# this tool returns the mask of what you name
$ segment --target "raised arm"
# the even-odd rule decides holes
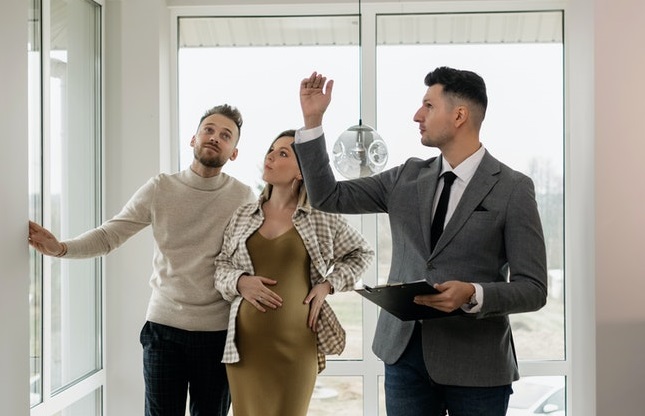
[[[300,86],[300,98],[301,108],[303,115],[305,129],[311,129],[322,125],[323,116],[327,108],[330,104],[333,86],[333,80],[326,80],[328,79],[315,71],[309,77],[302,80]]]

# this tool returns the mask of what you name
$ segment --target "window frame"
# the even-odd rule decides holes
[[[96,274],[95,287],[96,335],[95,368],[73,380],[66,381],[58,388],[52,388],[52,335],[51,330],[52,284],[49,270],[52,263],[60,260],[45,256],[39,258],[42,299],[41,326],[41,401],[31,406],[29,416],[50,416],[74,407],[76,403],[86,404],[85,399],[93,396],[97,409],[97,414],[106,414],[105,397],[106,378],[104,341],[106,328],[104,262],[98,257],[92,267]],[[42,177],[40,218],[33,218],[49,229],[51,209],[49,202],[51,195],[51,185],[46,173],[52,163],[48,148],[51,141],[51,56],[52,11],[51,0],[40,0],[40,92],[40,111],[37,129],[40,133],[42,153],[38,175]],[[103,164],[104,150],[104,90],[105,70],[104,65],[105,35],[105,0],[81,0],[96,7],[95,32],[96,40],[94,54],[87,63],[87,67],[94,68],[94,81],[93,89],[95,109],[94,135],[95,139],[93,168],[96,178],[94,185],[94,217],[98,226],[104,216],[104,203],[103,199],[104,179]],[[81,340],[71,340],[67,342],[78,342]]]

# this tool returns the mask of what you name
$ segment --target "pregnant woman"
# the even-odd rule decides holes
[[[258,202],[241,207],[232,217],[226,230],[222,249],[216,260],[215,285],[224,298],[232,302],[227,340],[223,360],[226,366],[235,416],[306,416],[317,374],[325,367],[325,354],[341,354],[345,343],[345,333],[325,299],[327,295],[339,291],[352,290],[356,281],[369,265],[375,255],[360,234],[340,215],[324,213],[309,206],[298,163],[292,145],[296,131],[289,130],[280,134],[272,143],[264,159],[263,180],[267,183]]]

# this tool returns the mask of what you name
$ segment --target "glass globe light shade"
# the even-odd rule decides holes
[[[335,143],[332,151],[333,157],[333,162],[335,167],[341,175],[348,179],[352,179],[360,177],[370,176],[383,170],[387,162],[388,154],[387,146],[380,136],[372,127],[362,124],[352,126],[342,133]]]

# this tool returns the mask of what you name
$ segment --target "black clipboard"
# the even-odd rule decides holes
[[[436,309],[426,306],[417,304],[413,302],[414,297],[418,295],[441,293],[425,280],[419,280],[417,281],[382,285],[371,287],[365,285],[360,289],[355,289],[356,292],[371,301],[399,319],[403,321],[429,319],[448,317],[463,314],[464,312],[461,308],[449,313],[440,311]]]

